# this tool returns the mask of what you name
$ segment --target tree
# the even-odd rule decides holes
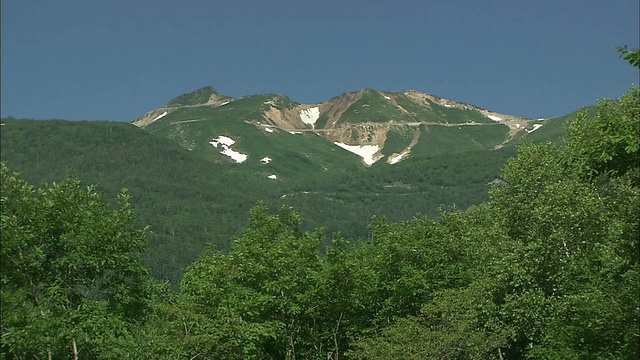
[[[604,99],[597,104],[597,113],[595,118],[589,118],[584,110],[579,112],[575,119],[570,121],[567,129],[569,140],[564,149],[566,153],[563,157],[567,161],[566,165],[584,176],[592,179],[597,176],[615,177],[626,174],[631,170],[638,167],[639,145],[638,141],[639,135],[640,93],[634,85],[627,93],[617,100]],[[638,180],[638,174],[628,173]]]
[[[377,280],[376,287],[385,288],[390,287],[394,290],[375,300],[387,306],[392,305],[396,312],[390,315],[385,306],[375,310],[374,320],[378,325],[374,332],[363,332],[356,337],[348,354],[350,358],[363,359],[385,359],[397,357],[411,359],[488,358],[501,354],[509,336],[509,328],[500,322],[498,305],[493,301],[501,289],[497,280],[487,274],[494,273],[501,264],[496,264],[496,258],[501,259],[511,248],[506,244],[507,237],[501,226],[501,221],[495,217],[495,210],[488,206],[472,207],[464,212],[457,210],[442,213],[439,221],[417,219],[393,226],[383,223],[376,223],[375,228],[377,250],[374,256],[368,259],[377,269],[372,273],[383,275],[387,280]],[[377,259],[390,259],[385,269],[375,265]]]
[[[312,349],[321,347],[317,339],[317,328],[315,319],[322,317],[314,303],[318,301],[316,288],[320,269],[320,259],[318,251],[320,232],[304,233],[299,230],[301,219],[290,207],[284,206],[277,215],[270,215],[266,206],[261,204],[252,210],[249,227],[233,243],[233,250],[227,255],[211,249],[187,269],[181,284],[185,308],[190,309],[192,330],[185,337],[185,342],[191,343],[196,353],[209,358],[311,358]]]
[[[486,279],[481,279],[464,288],[443,290],[435,293],[434,298],[423,307],[419,315],[400,318],[392,324],[382,329],[377,337],[361,339],[355,343],[355,349],[348,353],[355,359],[388,359],[392,358],[413,359],[465,359],[498,358],[502,353],[501,347],[506,345],[508,332],[506,328],[494,322],[498,306],[492,302],[492,283]]]
[[[136,228],[134,215],[129,206],[129,198],[125,190],[118,198],[118,206],[115,211],[94,186],[83,188],[80,182],[69,177],[58,183],[44,184],[37,191],[15,173],[11,173],[2,163],[1,178],[2,284],[2,356],[17,358],[126,358],[130,338],[130,329],[136,321],[142,319],[146,304],[146,290],[147,270],[141,265],[141,254],[146,244],[145,229]]]
[[[619,100],[604,100],[598,103],[596,116],[590,119],[582,112],[568,124],[568,139],[562,146],[526,144],[519,148],[519,156],[509,161],[502,174],[504,185],[493,190],[491,203],[497,218],[502,219],[513,249],[497,262],[503,264],[493,276],[501,281],[498,302],[501,306],[499,319],[513,329],[506,357],[551,358],[637,358],[639,302],[637,290],[640,285],[639,260],[639,175],[638,152],[640,119],[638,89],[634,87]]]
[[[629,50],[625,44],[623,47],[618,47],[617,50],[620,54],[620,57],[629,62],[632,66],[640,68],[640,49],[636,48],[636,49]]]

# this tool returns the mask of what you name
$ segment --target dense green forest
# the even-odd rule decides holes
[[[142,259],[150,229],[141,227],[132,210],[131,197],[125,190],[112,201],[98,190],[70,177],[35,188],[2,164],[1,220],[2,240],[2,358],[183,359],[250,358],[297,359],[567,359],[638,359],[640,303],[639,200],[640,170],[638,159],[640,114],[638,89],[634,87],[620,99],[600,101],[592,118],[582,112],[567,124],[567,137],[563,143],[524,143],[500,173],[501,184],[492,189],[486,202],[462,211],[452,207],[440,213],[438,218],[419,216],[401,223],[377,216],[370,222],[367,238],[359,242],[337,233],[330,237],[332,244],[322,255],[319,249],[327,234],[320,230],[304,231],[302,217],[288,205],[273,213],[265,203],[252,208],[245,230],[234,239],[228,252],[212,246],[185,270],[178,293],[167,283],[151,279]]]
[[[30,183],[37,185],[45,182],[62,181],[69,172],[85,184],[96,184],[98,192],[104,192],[107,199],[112,202],[123,188],[129,189],[132,209],[136,212],[138,227],[149,226],[145,263],[156,279],[169,280],[178,290],[183,270],[200,256],[207,243],[225,252],[231,251],[232,238],[240,235],[248,223],[248,213],[260,200],[273,209],[288,205],[294,207],[305,220],[300,228],[305,231],[324,228],[321,248],[331,245],[331,234],[338,232],[352,241],[369,237],[367,226],[373,216],[386,216],[393,222],[409,220],[418,213],[434,218],[439,216],[439,209],[456,204],[461,209],[487,201],[491,182],[495,180],[506,160],[516,155],[516,149],[508,144],[500,150],[477,149],[470,143],[461,144],[453,135],[442,130],[434,141],[416,150],[410,159],[391,166],[382,162],[369,168],[363,165],[360,158],[345,151],[336,153],[336,146],[314,134],[304,135],[282,134],[288,141],[270,143],[262,150],[277,160],[266,166],[255,158],[255,163],[235,164],[222,159],[216,162],[189,151],[173,141],[124,123],[98,122],[47,121],[3,119],[0,154],[3,162]],[[271,173],[278,173],[278,181],[270,181],[265,177]],[[546,126],[539,130],[543,140],[554,136],[546,137]],[[327,163],[330,170],[323,170],[319,161]]]

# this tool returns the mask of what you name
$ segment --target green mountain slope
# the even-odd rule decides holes
[[[96,184],[112,198],[123,188],[129,189],[134,207],[142,224],[150,224],[151,230],[147,261],[155,276],[177,283],[183,268],[200,255],[206,243],[228,251],[232,239],[245,227],[248,212],[259,200],[274,208],[284,204],[294,206],[305,220],[305,230],[324,226],[327,236],[338,230],[351,239],[364,239],[368,236],[367,225],[373,215],[383,215],[394,221],[408,220],[419,213],[437,217],[439,209],[456,205],[463,208],[485,201],[490,185],[507,159],[515,154],[514,144],[531,139],[537,141],[554,140],[563,133],[562,119],[548,121],[531,133],[526,132],[539,122],[488,112],[483,109],[415,92],[387,93],[370,90],[344,94],[321,104],[303,106],[282,95],[266,94],[233,99],[217,93],[212,87],[174,98],[167,106],[152,111],[132,124],[104,122],[39,121],[3,119],[1,129],[1,158],[11,170],[19,172],[32,183],[61,180],[68,170],[87,184]],[[363,106],[365,99],[375,114],[397,114],[397,118],[387,121],[348,121],[349,112]],[[351,149],[378,148],[370,165],[364,163],[363,158],[334,143],[351,144]],[[443,115],[448,111],[458,112],[456,116]],[[324,115],[326,122],[322,127],[319,123]]]
[[[373,215],[386,215],[393,220],[406,220],[418,212],[436,216],[438,207],[458,203],[462,208],[483,201],[490,181],[496,177],[499,167],[504,161],[502,152],[490,152],[498,158],[487,157],[490,166],[484,166],[477,151],[452,158],[436,154],[414,163],[399,163],[396,171],[387,171],[390,167],[380,164],[368,169],[354,156],[313,133],[293,134],[281,131],[271,134],[270,143],[257,143],[261,146],[273,145],[270,149],[262,148],[259,153],[273,158],[268,164],[256,161],[239,164],[222,158],[215,161],[205,159],[165,138],[156,136],[129,124],[104,122],[4,120],[1,129],[1,158],[11,170],[19,172],[32,183],[61,180],[69,169],[86,184],[97,184],[111,199],[123,188],[127,188],[132,196],[132,203],[141,223],[151,225],[147,261],[155,276],[177,283],[183,268],[200,255],[208,242],[223,250],[229,249],[231,239],[245,227],[249,209],[259,201],[265,201],[269,206],[292,205],[306,218],[306,228],[325,227],[328,235],[337,230],[353,239],[366,237],[368,223]],[[476,159],[459,169],[454,162]],[[276,180],[267,179],[272,174],[278,175]],[[304,148],[309,144],[316,144],[314,149]]]
[[[132,202],[142,224],[151,224],[150,242],[147,260],[157,277],[178,281],[181,270],[200,254],[205,244],[211,242],[223,249],[228,249],[229,241],[244,226],[247,212],[260,199],[268,200],[278,197],[279,191],[272,187],[261,187],[260,196],[249,190],[260,188],[266,180],[258,176],[249,176],[225,163],[213,164],[193,155],[170,140],[154,136],[129,124],[105,122],[90,122],[3,120],[1,139],[2,160],[13,171],[19,172],[30,182],[59,181],[71,169],[74,176],[89,184],[96,184],[112,199],[123,188],[127,188],[132,196]]]
[[[409,122],[414,120],[410,115],[391,103],[390,97],[372,89],[365,89],[360,94],[359,98],[346,109],[342,115],[341,121],[349,123],[384,122],[394,121],[401,122]]]
[[[208,145],[219,136],[225,136],[234,140],[234,145],[237,149],[260,148],[273,148],[275,143],[288,142],[284,139],[274,140],[278,132],[301,133],[312,133],[362,157],[363,164],[371,165],[383,159],[392,165],[409,158],[413,146],[425,149],[437,148],[443,152],[457,151],[477,147],[487,148],[500,147],[515,137],[526,133],[526,129],[532,127],[532,120],[491,112],[475,106],[444,99],[415,91],[396,93],[366,89],[356,92],[346,93],[319,104],[307,105],[297,103],[285,96],[272,94],[249,96],[236,100],[219,94],[210,86],[174,99],[165,106],[149,113],[132,123],[158,135],[172,139],[184,147],[211,161],[218,161],[226,148]],[[435,136],[421,136],[423,129],[429,129],[434,134],[451,134],[448,130],[436,128],[458,126],[461,130],[454,141],[439,138]],[[304,147],[311,149],[320,144],[315,137],[303,136],[307,143]],[[260,153],[243,153],[239,150],[230,149],[246,155],[250,158],[262,158]],[[208,96],[216,101],[203,101]],[[433,145],[421,144],[426,141]]]

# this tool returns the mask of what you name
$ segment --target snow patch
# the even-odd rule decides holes
[[[448,108],[452,108],[453,106],[449,104],[444,104],[444,106]]]
[[[275,174],[270,174],[272,175],[267,176],[267,178],[273,180],[277,180],[277,175]]]
[[[218,106],[223,106],[229,103],[231,101],[227,101],[222,103]]]
[[[489,118],[494,121],[502,121],[503,119],[497,116],[489,115],[485,115]]]
[[[541,127],[542,127],[542,124],[534,124],[532,130],[526,130],[526,129],[524,130],[528,132],[526,133],[531,133],[537,130]]]
[[[520,124],[516,124],[516,128],[520,128],[522,126]]]
[[[231,157],[237,163],[241,163],[245,161],[248,157],[248,155],[244,154],[241,153],[227,147],[226,147],[220,152],[224,155]]]
[[[356,154],[362,157],[366,165],[372,165],[375,161],[373,157],[379,150],[379,145],[364,145],[360,146],[354,145],[347,145],[343,143],[338,142],[334,142],[334,144],[346,150]]]
[[[247,160],[248,155],[236,151],[230,148],[236,141],[226,136],[220,136],[209,142],[209,143],[216,148],[221,148],[221,154],[225,155],[232,158],[236,163],[241,163]]]
[[[317,121],[320,115],[319,108],[320,107],[314,107],[309,109],[301,110],[300,113],[300,117],[302,121],[306,124],[312,125],[313,128],[316,121]]]
[[[214,139],[209,143],[215,147],[218,147],[219,143],[221,145],[224,145],[228,147],[233,145],[235,142],[235,140],[225,136],[220,136],[216,139]]]
[[[272,160],[272,159],[268,157],[265,157],[260,160],[260,161],[265,164],[267,164],[271,162]]]
[[[395,164],[401,161],[405,156],[409,154],[409,151],[406,150],[401,153],[397,155],[393,156],[390,157],[390,164]]]
[[[268,127],[265,127],[264,130],[270,133],[273,133],[274,131],[274,130]]]
[[[289,131],[290,134],[294,135],[298,134],[302,134],[302,132],[296,131]]]
[[[391,98],[387,96],[384,96],[385,99],[390,100],[391,100]]]
[[[167,111],[164,111],[163,113],[156,117],[153,121],[159,120],[161,118],[167,115],[168,114]]]

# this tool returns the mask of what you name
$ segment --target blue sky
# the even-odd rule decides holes
[[[528,1],[506,0],[396,1],[300,0],[278,1],[120,0],[98,1],[76,0],[7,0],[1,2],[1,115],[20,118],[130,121],[184,93],[212,84],[219,92],[235,97],[254,94],[280,93],[302,103],[322,102],[340,94],[365,88],[392,91],[412,89],[480,106],[493,111],[533,118],[560,116],[601,99],[619,97],[638,81],[638,71],[619,58],[615,48],[621,45],[638,46],[638,0],[548,0]]]

